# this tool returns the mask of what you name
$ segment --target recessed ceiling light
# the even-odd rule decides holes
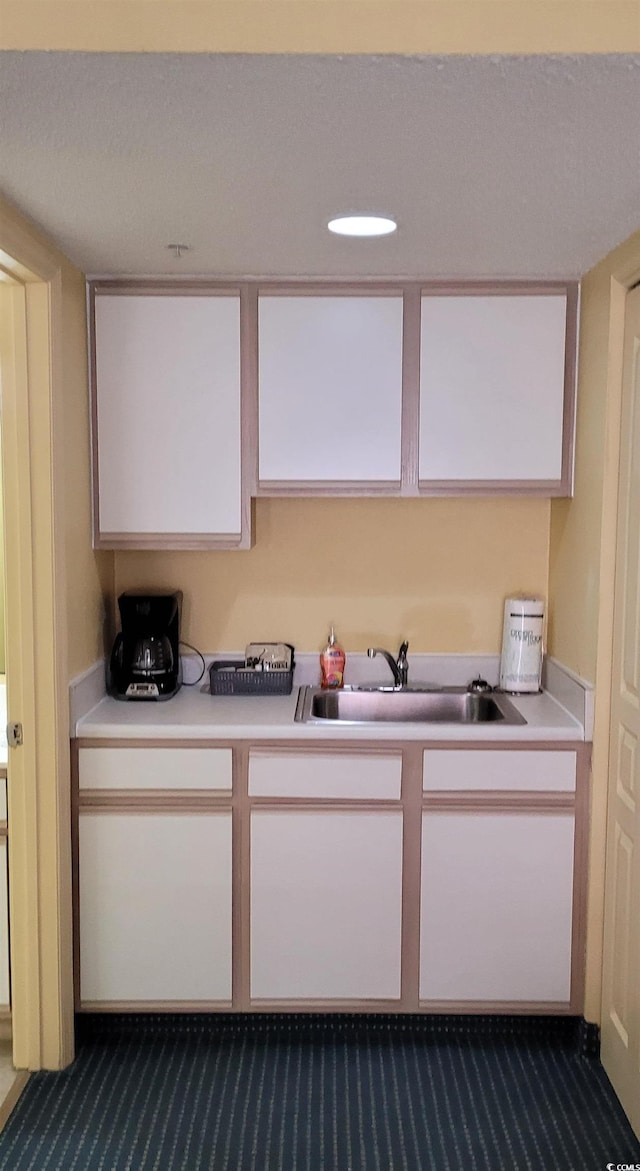
[[[398,224],[388,216],[370,215],[343,215],[334,218],[328,222],[328,229],[335,234],[359,237],[369,237],[387,235],[395,231]]]

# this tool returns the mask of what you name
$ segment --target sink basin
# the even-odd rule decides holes
[[[487,723],[526,724],[525,720],[507,698],[500,694],[470,693],[460,688],[445,688],[438,690],[367,690],[349,689],[325,691],[307,686],[300,689],[295,718],[299,722],[377,723],[381,722],[402,723],[483,724]]]

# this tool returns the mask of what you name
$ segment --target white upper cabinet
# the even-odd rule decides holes
[[[396,496],[526,494],[551,497],[571,495],[577,306],[577,286],[555,282],[533,285],[433,285],[393,282],[314,284],[187,282],[104,280],[90,283],[94,475],[94,539],[96,547],[121,549],[247,548],[251,542],[251,495]]]
[[[102,547],[174,548],[208,546],[237,547],[249,539],[243,521],[241,427],[240,293],[140,291],[98,285],[95,290],[94,369],[94,473],[96,546]]]
[[[401,472],[402,375],[403,369],[403,302],[401,291],[387,296],[383,291],[375,295],[276,295],[260,295],[258,313],[259,423],[259,486],[264,490],[301,488],[363,486],[363,494],[388,487],[399,491]]]
[[[551,494],[567,494],[570,486],[570,441],[569,396],[565,413],[565,372],[567,292],[546,290],[537,294],[524,292],[480,294],[469,291],[448,295],[429,293],[421,296],[419,478],[421,488],[459,484],[480,493],[484,487],[536,488]]]

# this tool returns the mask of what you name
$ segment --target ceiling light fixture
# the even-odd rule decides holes
[[[173,251],[175,259],[180,259],[184,253],[190,250],[190,246],[188,244],[180,243],[167,243],[167,249]]]
[[[397,229],[397,222],[388,216],[358,214],[360,215],[341,215],[330,220],[327,226],[329,230],[335,234],[358,237],[371,237],[389,235]]]

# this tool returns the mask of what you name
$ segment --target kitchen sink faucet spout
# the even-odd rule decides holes
[[[396,660],[386,649],[375,647],[370,647],[367,652],[369,657],[373,658],[377,655],[383,656],[387,662],[392,672],[395,686],[400,688],[406,686],[408,681],[408,661],[407,657],[408,645],[408,641],[403,641],[399,649]]]

